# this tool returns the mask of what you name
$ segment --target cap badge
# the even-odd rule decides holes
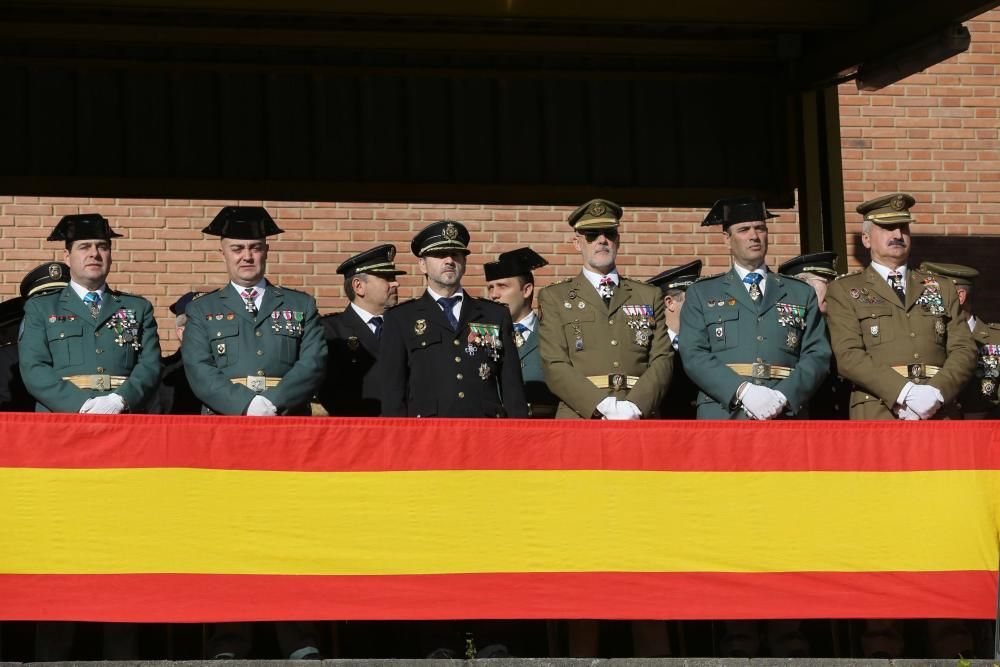
[[[350,336],[347,340],[347,346],[351,351],[355,351],[359,349],[359,341],[358,337],[354,336]]]
[[[396,252],[395,248],[390,246],[387,251],[387,258],[389,262],[393,262],[396,254]]]
[[[416,335],[423,335],[426,331],[427,327],[427,323],[425,319],[417,319],[414,325],[414,331]]]
[[[50,264],[47,268],[48,274],[50,278],[55,279],[59,278],[61,274],[60,268],[58,264]]]
[[[891,200],[890,205],[893,210],[900,211],[905,209],[905,201],[902,195],[898,195]]]
[[[588,212],[591,216],[596,217],[602,216],[607,210],[604,204],[599,202],[595,202],[589,207]]]
[[[453,223],[449,222],[446,225],[442,233],[445,239],[451,241],[455,241],[458,237],[458,232],[457,228]]]

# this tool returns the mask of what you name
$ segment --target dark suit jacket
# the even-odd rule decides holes
[[[377,370],[381,391],[383,416],[398,417],[527,417],[527,407],[511,317],[507,306],[472,297],[465,292],[457,332],[452,330],[441,308],[426,291],[423,296],[399,305],[387,312],[384,323]],[[487,347],[470,342],[470,323],[492,324],[499,327],[501,343],[497,360],[493,358]]]
[[[195,395],[191,388],[186,375],[181,351],[178,350],[172,354],[161,359],[161,380],[157,395],[156,404],[150,411],[156,414],[189,415],[196,415],[201,413],[202,403]]]
[[[380,393],[376,377],[373,371],[379,353],[379,342],[368,326],[352,307],[348,306],[343,312],[323,316],[321,320],[328,349],[326,380],[319,394],[319,401],[330,416],[378,416],[380,412]]]
[[[657,416],[667,419],[696,419],[696,413],[698,389],[685,372],[681,355],[674,353],[673,374]]]

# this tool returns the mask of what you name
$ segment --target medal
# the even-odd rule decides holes
[[[724,336],[724,327],[720,326],[715,328],[715,335],[717,339],[722,339]]]
[[[219,343],[216,348],[219,355],[224,355],[226,351],[226,344],[224,343]]]
[[[641,346],[646,346],[649,342],[649,329],[638,329],[635,333],[635,343]]]
[[[584,343],[582,338],[578,337],[575,342],[575,350],[578,352],[583,351],[584,347]]]
[[[581,301],[578,302],[578,308],[581,309],[585,308],[586,304],[585,302],[581,300]]]
[[[873,337],[877,337],[879,334],[879,325],[872,325],[870,328],[870,332]]]
[[[946,332],[946,328],[944,322],[940,319],[935,320],[935,331],[938,336],[943,336]]]
[[[790,348],[797,348],[799,341],[798,332],[794,329],[789,329],[787,333],[786,342],[786,346]]]
[[[516,332],[514,337],[515,343],[518,348],[522,347],[525,341],[522,333],[519,331]]]
[[[427,328],[427,324],[425,319],[417,319],[414,325],[414,333],[417,335],[424,335]]]
[[[491,375],[491,369],[486,363],[482,363],[479,368],[479,375],[482,380],[487,380]]]

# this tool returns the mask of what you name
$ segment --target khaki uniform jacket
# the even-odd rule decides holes
[[[321,388],[326,368],[327,348],[314,299],[307,294],[268,283],[256,317],[247,311],[243,299],[229,283],[224,287],[189,303],[186,310],[188,318],[182,344],[183,363],[191,387],[209,412],[226,415],[242,415],[257,394],[247,386],[233,383],[232,379],[250,376],[281,378],[277,386],[268,387],[260,394],[275,405],[279,415],[310,415],[309,400]]]
[[[548,387],[561,401],[555,418],[592,418],[598,403],[609,396],[635,403],[645,419],[655,417],[672,375],[673,353],[664,319],[663,302],[659,288],[621,277],[609,306],[605,303],[593,286],[581,272],[577,277],[548,286],[539,292],[539,301],[542,318],[539,333],[539,343],[544,375]],[[646,330],[648,340],[640,341],[640,330],[630,327],[625,305],[645,306],[654,313],[654,325]],[[596,387],[587,376],[602,376],[606,379],[611,373],[639,377],[632,390],[622,387],[619,391]]]
[[[896,419],[891,410],[908,379],[891,367],[918,363],[938,366],[942,369],[932,378],[921,382],[939,388],[946,404],[953,401],[971,376],[976,364],[976,347],[966,320],[962,318],[957,294],[953,283],[914,269],[907,269],[906,304],[901,304],[896,294],[884,279],[870,266],[863,271],[839,278],[830,284],[827,295],[827,320],[839,373],[856,385],[850,400],[850,419]],[[940,294],[942,313],[933,315],[930,304],[918,304],[918,300],[931,298],[935,291]]]
[[[19,348],[20,370],[25,385],[37,402],[36,411],[78,413],[86,399],[117,392],[124,400],[128,412],[145,412],[154,399],[160,378],[160,347],[152,305],[142,297],[106,289],[97,319],[92,316],[88,307],[69,285],[57,292],[33,297],[25,302],[23,327]],[[75,375],[100,375],[123,376],[127,378],[121,386],[113,390],[83,389],[61,378]]]
[[[977,317],[975,327],[972,333],[978,350],[977,363],[974,375],[961,393],[958,401],[966,419],[1000,419],[1000,397],[998,397],[998,385],[1000,385],[1000,323],[987,323]]]
[[[754,302],[736,270],[731,268],[727,273],[701,279],[687,289],[682,315],[680,352],[688,375],[699,388],[697,419],[748,419],[745,411],[733,405],[736,393],[743,382],[752,382],[781,392],[788,401],[782,418],[803,418],[808,416],[808,403],[827,375],[832,357],[826,331],[813,288],[799,280],[771,272],[766,275],[763,295],[759,302]],[[787,378],[754,379],[748,374],[739,374],[727,364],[771,364],[794,369]]]

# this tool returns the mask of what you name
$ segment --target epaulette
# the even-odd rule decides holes
[[[798,282],[802,283],[804,285],[811,287],[807,282],[795,276],[784,274],[775,274],[782,280],[789,279]]]
[[[991,329],[993,329],[1000,330],[1000,323],[986,323],[986,326]]]
[[[725,271],[710,275],[702,276],[695,280],[695,284],[696,283],[716,278],[723,276],[728,271]]]
[[[544,287],[550,287],[570,282],[574,278],[570,277],[569,277],[549,284]]]
[[[856,269],[856,270],[845,273],[837,276],[834,280],[839,280],[843,278],[855,275],[862,273],[863,269]]]

